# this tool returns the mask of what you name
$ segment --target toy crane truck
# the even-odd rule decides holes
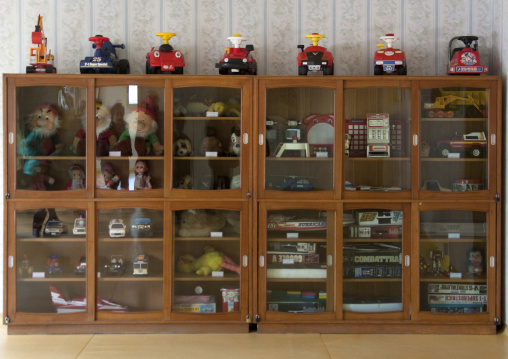
[[[56,69],[54,66],[54,56],[50,52],[46,54],[47,39],[44,34],[42,17],[43,16],[39,15],[35,29],[32,33],[32,43],[38,47],[30,47],[30,56],[29,63],[31,64],[26,67],[26,73],[56,73]]]

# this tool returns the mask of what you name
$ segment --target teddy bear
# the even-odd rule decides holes
[[[214,128],[209,127],[207,130],[206,137],[203,138],[200,145],[200,151],[202,155],[206,155],[206,152],[217,152],[217,155],[221,155],[223,150],[223,145],[219,138],[215,135],[215,131],[216,132]]]
[[[468,273],[477,274],[482,274],[484,269],[483,268],[484,263],[482,254],[480,250],[472,248],[467,251],[466,258],[466,266]]]
[[[64,188],[64,190],[86,189],[86,183],[85,174],[82,168],[77,164],[73,164],[75,165],[70,166],[68,170],[68,175],[69,173],[70,180]]]
[[[241,133],[240,128],[234,125],[231,131],[229,148],[228,153],[229,156],[239,156],[240,154],[241,144],[240,135]]]
[[[198,275],[208,276],[214,271],[219,271],[224,268],[240,274],[240,267],[222,253],[219,252],[209,245],[205,245],[204,248],[205,253],[197,259],[192,255],[186,254],[179,257],[176,267],[178,272],[185,273],[194,273]]]
[[[158,125],[156,121],[155,110],[155,104],[149,95],[144,102],[140,106],[133,109],[130,114],[126,116],[125,121],[126,128],[118,140],[117,147],[122,156],[130,156],[134,154],[138,156],[155,155],[162,155],[163,151],[163,145],[161,144],[157,135]]]
[[[174,155],[179,157],[190,156],[192,153],[192,148],[190,140],[182,137],[175,140],[174,147]]]
[[[178,181],[177,188],[182,189],[192,189],[192,177],[189,175],[185,175]]]
[[[180,237],[191,237],[210,236],[211,232],[219,231],[226,225],[226,214],[222,211],[214,211],[191,209],[183,212],[181,216],[180,226],[178,233]]]

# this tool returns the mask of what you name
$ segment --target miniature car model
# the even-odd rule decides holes
[[[47,55],[46,52],[47,38],[45,37],[43,27],[42,16],[39,14],[35,30],[32,34],[32,43],[38,46],[30,48],[30,58],[29,63],[30,65],[26,67],[26,73],[56,73],[56,69],[54,66],[54,55],[51,54],[51,50]]]
[[[128,60],[124,59],[119,60],[115,49],[118,48],[124,49],[124,44],[114,45],[111,43],[109,38],[101,35],[96,35],[93,37],[89,37],[89,41],[93,42],[93,47],[95,50],[94,56],[85,57],[85,59],[80,61],[80,73],[100,73],[123,74],[128,74],[130,71],[130,66]]]
[[[104,265],[103,272],[104,275],[113,275],[120,276],[124,274],[126,269],[126,262],[123,256],[121,255],[112,255],[109,264]]]
[[[78,262],[74,271],[77,274],[82,275],[86,273],[86,258],[85,256],[81,256]]]
[[[73,231],[73,235],[86,235],[86,218],[82,215],[80,215],[80,217],[75,219],[74,224]]]
[[[267,183],[267,189],[283,190],[296,191],[310,191],[314,188],[307,178],[294,177],[292,176],[284,179],[283,183],[279,184]]]
[[[150,236],[152,233],[151,223],[151,219],[149,218],[138,218],[136,219],[135,219],[131,226],[131,233],[133,237],[138,237],[141,235],[146,235]]]
[[[294,230],[299,231],[309,231],[324,230],[327,228],[327,224],[326,219],[317,219],[319,218],[307,219],[297,218],[280,214],[273,214],[268,216],[267,227],[270,230],[275,230],[290,231]]]
[[[183,74],[183,69],[185,65],[184,56],[179,50],[174,50],[172,46],[168,44],[169,39],[170,39],[177,34],[173,33],[161,32],[156,34],[158,36],[163,40],[163,44],[158,49],[154,47],[151,50],[146,56],[146,74],[154,74],[158,73],[169,74]]]
[[[466,95],[466,97],[454,95],[443,95],[436,98],[434,102],[424,103],[423,110],[423,117],[446,117],[479,118],[483,118],[484,116],[480,108],[473,97],[470,95]]]
[[[462,152],[466,151],[473,157],[479,157],[485,154],[487,147],[487,142],[486,137],[484,132],[472,132],[472,133],[460,135],[456,133],[450,140],[442,140],[437,142],[436,145],[439,155],[443,157],[448,157],[450,153],[455,152]]]
[[[125,229],[126,227],[122,219],[112,219],[109,224],[109,233],[110,237],[124,237],[125,235]]]
[[[133,275],[148,275],[149,257],[145,254],[139,254],[133,263]]]
[[[59,236],[66,232],[63,224],[58,218],[54,218],[52,219],[48,219],[48,220],[45,225],[44,230],[44,235],[47,236]]]
[[[302,51],[297,55],[298,67],[298,75],[307,75],[308,71],[323,71],[323,75],[333,75],[334,71],[334,61],[333,54],[324,47],[318,46],[318,43],[325,35],[314,33],[305,36],[312,41],[312,46],[305,48],[303,44],[296,47]]]
[[[406,62],[405,53],[399,49],[393,48],[392,43],[400,38],[393,36],[395,35],[390,33],[383,36],[379,38],[386,43],[387,47],[385,49],[383,43],[376,45],[381,48],[375,53],[374,58],[374,75],[382,75],[383,73],[390,74],[395,72],[399,75],[407,75],[407,67]]]
[[[235,34],[232,36],[227,38],[234,46],[225,49],[226,52],[220,62],[215,64],[215,67],[219,69],[219,74],[245,74],[256,75],[257,71],[257,65],[256,61],[252,56],[251,51],[254,51],[254,45],[248,45],[244,48],[240,47],[241,43],[247,40],[239,34]]]
[[[480,65],[480,58],[478,50],[478,36],[458,36],[452,38],[449,43],[449,65],[447,71],[448,74],[458,74],[462,75],[471,74],[477,74],[488,73],[488,66]],[[458,42],[464,43],[464,47],[460,46],[456,47]]]

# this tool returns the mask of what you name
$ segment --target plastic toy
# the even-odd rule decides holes
[[[215,67],[219,69],[219,74],[223,75],[226,74],[242,74],[257,75],[257,65],[256,61],[252,56],[251,51],[254,51],[254,45],[248,45],[244,48],[240,47],[242,42],[247,40],[239,34],[235,34],[232,36],[226,39],[232,43],[233,47],[225,48],[225,53],[220,62],[215,64]]]
[[[50,276],[63,273],[62,272],[62,271],[59,264],[57,255],[53,254],[49,256],[48,255],[46,262],[46,273]]]
[[[112,219],[109,224],[108,229],[109,227],[109,236],[114,238],[119,237],[125,237],[125,231],[126,227],[122,219]]]
[[[239,127],[233,126],[231,131],[229,148],[228,151],[228,155],[231,156],[238,156],[240,155],[241,143],[241,136],[240,138],[241,132]]]
[[[145,254],[139,254],[136,258],[133,263],[133,275],[148,275],[149,263],[149,257]]]
[[[224,268],[240,274],[240,267],[235,264],[232,260],[208,245],[204,245],[204,249],[205,253],[200,257],[196,259],[195,257],[189,254],[183,255],[179,257],[176,266],[177,271],[183,273],[194,273],[198,275],[208,276],[214,271],[219,271]]]
[[[472,133],[460,135],[456,133],[451,139],[447,140],[441,140],[436,142],[436,147],[440,156],[448,158],[451,152],[467,152],[472,157],[479,157],[485,155],[487,148],[487,143],[486,136],[484,132],[470,132]]]
[[[126,269],[126,262],[123,256],[121,255],[112,255],[110,259],[110,263],[105,265],[104,266],[103,271],[103,275],[107,276],[108,275],[113,275],[120,276],[124,274]]]
[[[297,218],[280,214],[273,214],[268,216],[267,227],[270,230],[293,231],[309,231],[324,230],[327,228],[327,224],[326,219],[312,218],[314,219],[307,219]]]
[[[85,219],[84,215],[80,215],[80,217],[75,219],[74,224],[73,231],[73,235],[86,235],[86,217]]]
[[[44,235],[47,236],[60,236],[66,232],[65,228],[62,222],[57,218],[51,218],[53,219],[48,219],[44,227]]]
[[[80,61],[80,73],[98,73],[121,74],[128,74],[130,71],[130,66],[128,60],[124,59],[119,60],[116,52],[116,48],[124,49],[125,48],[124,44],[117,45],[113,45],[108,37],[104,37],[101,35],[96,35],[93,37],[89,37],[89,41],[93,42],[92,46],[95,50],[94,56],[85,57],[85,59]]]
[[[186,138],[179,138],[175,140],[174,147],[174,155],[179,157],[190,156],[192,153],[192,146],[190,140]]]
[[[467,251],[466,258],[466,263],[465,263],[468,273],[477,274],[482,274],[484,270],[484,263],[482,254],[480,250],[478,249],[472,248]]]
[[[103,161],[101,163],[101,174],[97,178],[96,183],[96,187],[100,189],[113,189],[117,187],[121,179],[116,175],[111,162]]]
[[[223,145],[220,139],[215,135],[216,133],[215,128],[209,127],[206,135],[201,142],[199,149],[201,154],[205,155],[209,152],[216,152],[218,157],[223,154]]]
[[[33,267],[31,263],[26,254],[24,254],[22,259],[21,264],[18,269],[18,274],[22,277],[31,277],[33,272]]]
[[[301,122],[306,125],[307,141],[309,145],[310,155],[318,157],[332,157],[333,153],[334,135],[334,115],[330,114],[321,115],[317,114],[313,114],[306,117]]]
[[[482,118],[485,116],[471,94],[466,96],[466,97],[454,95],[444,95],[436,98],[434,102],[424,103],[423,110],[423,116],[432,118],[435,117],[444,117],[475,118]]]
[[[74,164],[69,167],[68,172],[70,179],[71,179],[64,188],[64,190],[68,190],[85,189],[86,187],[86,183],[85,174],[82,168],[78,164]]]
[[[449,43],[449,63],[447,73],[451,75],[456,74],[464,75],[469,74],[488,74],[488,66],[480,65],[480,58],[478,50],[478,36],[458,36],[451,39]],[[458,42],[462,42],[465,47],[456,47]]]
[[[47,55],[46,53],[47,39],[44,34],[43,23],[42,21],[43,17],[39,14],[35,29],[32,33],[32,43],[38,46],[30,48],[30,58],[29,63],[30,65],[26,67],[26,73],[56,73],[56,69],[54,66],[54,55],[51,54],[51,50]]]
[[[314,189],[314,187],[307,178],[293,176],[289,176],[281,183],[277,184],[271,183],[267,183],[267,189],[276,190],[302,191],[310,191]]]
[[[407,75],[407,69],[405,53],[399,49],[393,48],[392,43],[400,39],[397,37],[390,33],[383,36],[379,38],[386,43],[387,47],[385,49],[383,44],[381,43],[377,45],[380,49],[375,52],[374,59],[374,75],[390,74],[395,73],[399,75]]]
[[[150,182],[151,177],[147,174],[148,170],[148,162],[144,160],[137,160],[135,164],[135,171],[134,190],[147,190],[152,189],[152,186]]]
[[[421,189],[424,190],[436,191],[447,192],[451,192],[451,190],[447,188],[441,186],[440,182],[437,180],[425,180],[423,185]]]
[[[75,274],[82,275],[84,275],[86,272],[86,258],[85,256],[81,256],[76,266],[75,271],[74,269]]]
[[[305,142],[301,142],[302,138],[300,126],[302,123],[296,120],[287,120],[287,126],[285,130],[285,137],[284,142],[279,143],[277,147],[274,152],[275,157],[282,157],[285,151],[299,151],[301,157],[310,157],[310,149],[309,144]],[[296,152],[292,152],[293,155]]]
[[[87,311],[87,305],[86,298],[75,298],[71,300],[66,300],[62,293],[54,286],[50,286],[50,290],[52,302],[56,309],[58,313],[65,313]],[[97,297],[96,306],[98,311],[123,312],[127,311],[127,307],[105,300],[101,298]]]
[[[318,41],[325,37],[325,35],[314,33],[304,36],[312,41],[312,46],[305,48],[303,44],[296,47],[302,51],[297,55],[298,69],[298,75],[307,75],[308,71],[322,71],[324,75],[333,75],[334,71],[334,59],[332,53],[324,47],[318,46]]]
[[[177,34],[173,33],[162,32],[155,34],[163,39],[163,43],[157,50],[154,46],[146,56],[146,74],[154,74],[158,73],[169,74],[183,74],[184,66],[185,66],[184,55],[178,50],[174,50],[172,46],[168,44],[168,41]]]
[[[181,216],[180,227],[177,234],[181,237],[195,237],[210,236],[210,232],[220,231],[224,226],[226,222],[226,217],[225,213],[221,211],[220,212],[190,209],[183,212]]]
[[[131,233],[132,237],[140,237],[141,235],[150,236],[152,235],[151,219],[149,218],[136,218],[132,224],[131,225]]]
[[[134,108],[130,114],[126,116],[125,121],[126,129],[118,139],[117,148],[121,153],[122,156],[130,156],[134,154],[138,156],[152,155],[162,155],[163,151],[163,147],[159,141],[157,134],[158,126],[155,113],[156,108],[152,99],[149,95],[144,102],[138,107]]]

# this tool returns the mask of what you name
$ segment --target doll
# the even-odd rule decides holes
[[[137,156],[154,155],[162,155],[163,151],[163,147],[159,141],[157,134],[158,126],[155,115],[155,106],[151,97],[149,95],[144,102],[138,107],[133,110],[125,119],[126,128],[118,140],[117,147],[122,156],[129,156],[133,154]]]
[[[29,126],[31,131],[25,140],[25,148],[24,155],[29,156],[49,156],[59,154],[63,148],[58,132],[61,127],[61,122],[56,108],[51,105],[45,104],[37,107],[32,111]]]
[[[135,164],[135,173],[134,190],[145,190],[152,189],[152,187],[150,181],[151,177],[147,174],[148,170],[148,165],[147,161],[143,160],[137,160]]]
[[[86,182],[85,175],[83,169],[77,164],[73,164],[75,165],[70,166],[68,170],[69,176],[71,180],[70,180],[64,188],[64,190],[86,189]]]
[[[101,166],[101,174],[97,178],[96,183],[96,187],[100,189],[113,189],[117,187],[121,179],[116,175],[111,162],[102,161]]]

